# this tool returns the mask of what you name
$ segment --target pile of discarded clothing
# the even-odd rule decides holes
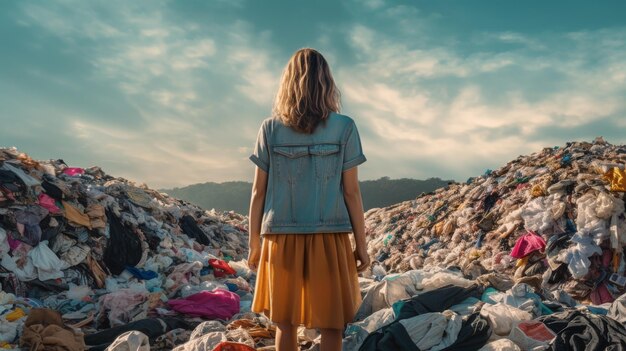
[[[344,331],[343,350],[571,350],[626,349],[626,256],[625,172],[626,146],[611,145],[600,138],[591,143],[575,142],[517,158],[501,168],[387,208],[369,210],[365,215],[368,245],[373,264],[360,280],[363,300],[355,318]],[[111,177],[97,167],[85,169],[67,166],[62,160],[36,161],[13,148],[0,150],[0,349],[126,350],[274,350],[275,327],[266,317],[250,312],[255,275],[247,266],[247,217],[231,212],[205,211],[196,206],[123,179]],[[301,327],[297,333],[302,350],[318,350],[320,333]]]
[[[512,275],[514,283],[525,283],[544,294],[559,295],[561,299],[597,304],[610,303],[626,291],[626,258],[623,251],[626,241],[626,221],[624,205],[626,186],[626,146],[614,146],[599,138],[592,142],[572,142],[563,147],[548,148],[528,156],[521,156],[496,170],[487,170],[483,176],[469,179],[466,183],[456,183],[416,199],[380,209],[372,209],[366,213],[366,226],[368,230],[368,250],[374,263],[369,276],[382,277],[385,273],[432,267],[457,268],[473,279],[492,272]]]
[[[250,312],[254,274],[247,266],[247,217],[231,212],[208,211],[129,181],[107,175],[98,166],[86,169],[67,166],[63,160],[37,161],[13,148],[2,148],[0,155],[0,349],[15,348],[81,350],[87,348],[117,350],[179,349],[184,350],[227,348],[245,350],[274,344],[274,329],[268,320]]]
[[[453,184],[417,198],[385,208],[369,210],[365,213],[369,252],[373,263],[362,282],[364,301],[354,322],[347,328],[344,350],[477,350],[562,350],[626,349],[626,273],[626,215],[624,206],[626,186],[626,146],[612,145],[598,138],[592,142],[572,142],[563,147],[546,148],[529,156],[521,156],[496,170],[487,170],[484,175]],[[468,345],[467,333],[473,334]]]
[[[512,350],[623,350],[626,346],[626,307],[626,295],[612,303],[597,306],[578,304],[573,306],[536,292],[533,287],[525,283],[514,283],[510,276],[497,273],[484,274],[475,279],[470,279],[457,269],[432,268],[389,274],[379,280],[361,278],[363,301],[353,322],[346,327],[343,343],[343,351],[426,350],[479,350],[483,351]]]

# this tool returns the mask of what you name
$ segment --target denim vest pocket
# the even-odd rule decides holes
[[[332,212],[332,206],[327,202],[333,198],[328,198],[326,189],[333,178],[339,176],[339,157],[340,145],[336,144],[318,144],[309,146],[309,153],[312,155],[316,178],[322,189],[318,205],[319,215],[318,223],[320,224],[330,221],[328,217]]]
[[[276,207],[280,212],[284,214],[283,221],[287,223],[295,223],[297,210],[296,205],[296,200],[297,184],[305,165],[306,156],[308,156],[308,146],[274,146],[273,149],[276,168],[276,178],[279,183],[286,184],[286,192],[281,192],[275,196],[276,203]],[[283,222],[279,219],[278,221]]]
[[[317,144],[309,146],[309,153],[313,156],[313,160],[315,167],[316,177],[317,179],[326,181],[338,174],[340,145],[336,144]]]

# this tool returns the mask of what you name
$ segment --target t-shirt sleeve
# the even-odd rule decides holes
[[[263,123],[260,128],[258,132],[257,138],[253,153],[250,155],[249,159],[253,162],[260,168],[266,172],[269,172],[269,152],[268,148],[267,139],[266,123]]]
[[[345,171],[351,168],[359,165],[363,163],[367,160],[363,153],[362,148],[360,137],[357,129],[356,124],[352,123],[345,146],[345,148],[342,171]]]

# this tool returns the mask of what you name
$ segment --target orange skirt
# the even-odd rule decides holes
[[[313,234],[264,234],[252,306],[252,311],[264,314],[275,323],[286,323],[296,325],[304,324],[308,328],[326,328],[343,329],[347,323],[352,321],[361,301],[356,262],[348,233],[317,233]]]

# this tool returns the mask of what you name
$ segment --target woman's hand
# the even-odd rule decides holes
[[[257,242],[253,241],[250,244],[249,254],[247,259],[249,268],[253,271],[256,272],[260,261],[261,247],[260,241]]]
[[[356,248],[358,249],[354,252],[355,258],[357,262],[357,273],[361,273],[367,269],[370,264],[370,259],[366,249],[362,248]]]

